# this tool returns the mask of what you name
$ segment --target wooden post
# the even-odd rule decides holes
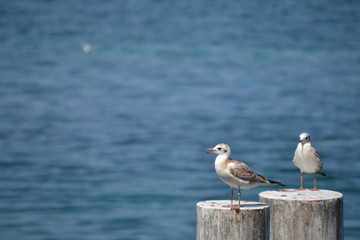
[[[269,228],[270,240],[318,240],[343,240],[343,197],[342,193],[326,190],[313,191],[309,190],[300,191],[293,189],[278,191],[267,191],[260,193],[260,201],[270,204],[270,214]]]
[[[230,201],[226,200],[218,201],[205,201],[197,203],[197,240],[234,240],[236,239],[247,240],[251,239],[256,240],[261,240],[266,239],[266,228],[268,217],[267,213],[269,206],[266,204],[257,202],[241,201],[241,208],[238,212],[229,208],[224,206],[230,205]]]

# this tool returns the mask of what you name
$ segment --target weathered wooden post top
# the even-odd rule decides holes
[[[268,216],[268,205],[263,203],[248,201],[241,201],[241,205],[240,210],[234,210],[230,209],[230,200],[215,200],[213,201],[203,201],[197,203],[197,240],[232,240],[236,239],[247,240],[251,239],[255,240],[266,239],[266,228]]]
[[[343,239],[343,195],[338,192],[326,190],[313,191],[308,190],[284,189],[286,190],[266,191],[259,194],[261,202],[269,203],[270,207],[270,219],[269,224],[270,240],[320,240],[339,240]]]

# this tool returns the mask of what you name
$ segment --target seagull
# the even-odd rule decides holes
[[[295,151],[293,162],[296,167],[299,168],[301,173],[300,178],[300,188],[297,190],[304,190],[303,185],[303,173],[313,173],[314,175],[314,188],[310,190],[314,191],[318,190],[316,186],[316,174],[319,174],[325,176],[327,175],[322,171],[322,163],[320,159],[320,155],[319,154],[314,147],[311,146],[310,139],[310,134],[306,132],[304,132],[299,135],[300,139],[300,140]]]
[[[248,166],[244,163],[239,161],[232,160],[230,156],[231,152],[230,145],[223,143],[217,145],[213,148],[206,149],[208,153],[213,153],[217,155],[215,162],[215,169],[217,174],[222,181],[230,186],[231,194],[231,204],[230,208],[234,210],[240,210],[240,189],[248,189],[259,186],[268,185],[272,185],[287,186],[282,183],[267,179],[267,178],[255,172]],[[238,188],[238,194],[239,206],[234,208],[233,201],[234,195],[233,188]]]
[[[86,42],[81,42],[81,44],[80,44],[84,52],[84,53],[88,54],[92,52],[93,50],[93,49],[92,45]]]

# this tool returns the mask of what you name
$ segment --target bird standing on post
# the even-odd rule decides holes
[[[273,185],[286,186],[279,182],[274,181],[270,180],[263,176],[256,173],[249,167],[245,163],[233,160],[230,158],[231,150],[228,144],[221,143],[217,145],[213,148],[206,149],[208,153],[213,153],[218,155],[215,161],[215,169],[217,174],[221,180],[230,186],[231,192],[231,209],[238,210],[240,209],[240,189],[248,189],[259,186],[268,185]],[[238,188],[238,194],[239,206],[234,208],[233,202],[233,188]]]
[[[314,186],[311,190],[315,191],[318,190],[316,184],[316,174],[320,174],[321,175],[326,176],[326,174],[320,170],[322,170],[322,164],[319,153],[317,152],[315,148],[311,146],[310,139],[310,134],[306,132],[304,132],[300,134],[300,140],[295,151],[294,157],[293,160],[294,165],[299,168],[301,173],[300,178],[300,188],[297,190],[304,190],[303,185],[303,173],[313,173],[314,175]]]

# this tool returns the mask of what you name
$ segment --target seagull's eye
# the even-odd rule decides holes
[[[220,152],[221,148],[220,147],[216,149],[218,149]]]

